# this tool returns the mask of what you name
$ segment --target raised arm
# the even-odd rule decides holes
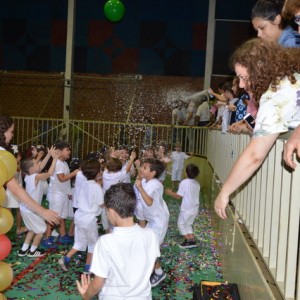
[[[220,192],[215,201],[214,207],[217,214],[223,219],[227,218],[225,210],[228,204],[230,195],[243,184],[246,180],[250,178],[253,173],[259,168],[269,152],[276,140],[279,134],[271,134],[266,136],[252,138],[250,142],[245,149],[238,159],[235,163],[230,173],[224,183]]]
[[[78,290],[84,300],[88,300],[92,298],[97,294],[100,292],[104,285],[105,281],[105,279],[101,277],[95,275],[93,280],[90,279],[90,275],[81,274],[81,282],[77,281],[76,280],[77,288]]]

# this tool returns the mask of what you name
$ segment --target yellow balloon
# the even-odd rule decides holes
[[[0,293],[0,300],[7,300],[6,296],[4,294]]]
[[[10,286],[13,279],[13,271],[10,265],[4,262],[0,261],[0,291],[2,291],[9,287]]]
[[[3,204],[6,198],[6,192],[3,186],[2,188],[1,186],[0,191],[0,206]],[[0,299],[1,300],[1,297]]]
[[[0,187],[4,185],[3,184],[8,180],[7,176],[8,178],[7,170],[5,165],[0,159]]]
[[[0,235],[5,234],[12,228],[14,221],[13,217],[10,211],[6,208],[1,207],[0,210]]]
[[[6,167],[7,173],[7,181],[11,179],[15,174],[17,170],[17,162],[15,157],[9,152],[5,150],[0,150],[0,161],[2,161]]]

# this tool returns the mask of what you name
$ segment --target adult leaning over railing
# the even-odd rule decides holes
[[[215,212],[223,219],[227,218],[225,210],[228,204],[230,195],[236,190],[260,167],[280,133],[288,131],[290,128],[294,128],[300,124],[300,103],[298,103],[300,90],[300,63],[299,58],[300,52],[300,48],[284,48],[272,42],[259,39],[253,39],[246,42],[235,51],[231,58],[231,64],[240,80],[240,87],[245,89],[248,93],[252,93],[253,97],[259,101],[259,107],[252,139],[234,165],[214,203]]]

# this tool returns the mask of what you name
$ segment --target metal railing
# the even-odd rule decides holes
[[[176,142],[182,143],[183,151],[206,157],[206,151],[207,129],[196,127],[176,126],[152,124],[124,123],[95,121],[73,120],[66,122],[61,119],[45,119],[41,118],[37,119],[21,117],[13,117],[15,124],[15,134],[13,142],[16,144],[24,151],[32,145],[43,144],[50,147],[57,140],[68,140],[72,146],[72,157],[84,158],[90,152],[95,151],[99,151],[105,147],[124,145],[140,150],[144,149],[147,146],[155,146],[162,143],[168,146],[168,150],[171,150]]]
[[[282,153],[284,144],[284,140],[278,139],[260,168],[231,198],[234,205],[237,216],[242,220],[258,249],[265,263],[272,275],[278,287],[285,299],[300,299],[300,291],[298,275],[299,271],[299,227],[300,197],[300,165],[296,170],[292,172],[286,169],[282,162]],[[218,131],[211,131],[208,136],[207,159],[212,166],[217,177],[223,182],[230,171],[234,163],[249,141],[250,137],[245,135],[241,135],[223,134]]]

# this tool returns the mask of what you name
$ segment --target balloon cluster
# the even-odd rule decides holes
[[[10,211],[6,208],[1,207],[6,197],[6,192],[3,186],[9,180],[14,176],[17,169],[17,163],[15,157],[10,153],[4,150],[0,150],[0,260],[4,259],[8,256],[11,251],[12,246],[11,242],[5,234],[12,228],[14,222],[13,217]],[[13,271],[10,265],[4,262],[0,261],[0,292],[9,287],[13,279]],[[0,295],[0,299],[7,299],[1,292]]]
[[[123,3],[119,0],[109,0],[105,3],[104,8],[104,14],[108,20],[112,22],[116,22],[120,21],[123,17],[125,12],[125,8]]]

